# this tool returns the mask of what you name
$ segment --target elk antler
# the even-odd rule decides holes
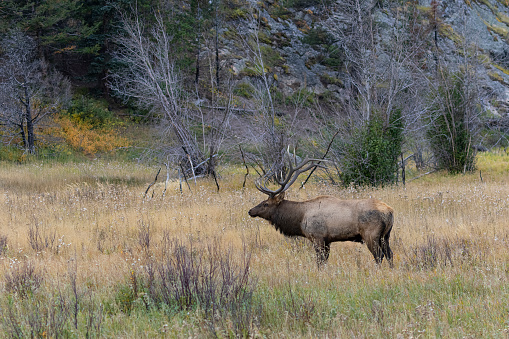
[[[288,170],[286,175],[281,171],[281,179],[276,175],[274,169],[273,169],[263,176],[255,180],[255,185],[257,189],[263,193],[273,197],[285,191],[296,181],[300,174],[307,171],[312,168],[320,166],[319,163],[315,164],[314,162],[322,162],[326,160],[320,159],[311,159],[307,158],[301,162],[302,163],[297,164],[295,153],[294,152],[293,161],[288,147],[285,157],[288,159]],[[267,183],[273,179],[281,186],[278,189],[274,190],[267,188]]]

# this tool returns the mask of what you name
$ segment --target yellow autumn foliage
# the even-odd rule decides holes
[[[82,152],[86,155],[93,155],[99,152],[108,152],[120,147],[128,147],[128,141],[126,138],[119,136],[115,130],[111,128],[106,128],[94,129],[91,124],[81,121],[78,123],[74,122],[70,117],[63,116],[54,119],[58,126],[54,129],[54,134],[64,139],[69,146],[78,151]]]

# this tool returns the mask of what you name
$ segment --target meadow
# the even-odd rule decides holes
[[[481,154],[477,161],[480,172],[454,176],[436,173],[396,186],[377,189],[346,189],[315,180],[300,191],[295,184],[287,193],[290,200],[305,200],[325,193],[345,199],[375,197],[395,208],[395,221],[391,241],[394,257],[394,269],[385,262],[378,268],[365,245],[354,243],[333,243],[328,263],[318,270],[313,249],[308,240],[285,238],[264,220],[249,218],[247,211],[266,197],[253,186],[254,177],[249,176],[247,188],[242,188],[244,173],[241,167],[222,167],[219,193],[212,179],[201,179],[180,191],[179,182],[170,182],[163,196],[161,185],[155,185],[146,197],[144,193],[157,169],[126,162],[95,161],[74,163],[46,163],[34,161],[26,164],[0,163],[0,337],[72,338],[241,337],[296,338],[300,337],[345,338],[507,338],[509,334],[509,154],[502,152]]]

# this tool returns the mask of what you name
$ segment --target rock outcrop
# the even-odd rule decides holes
[[[283,94],[289,96],[296,91],[302,89],[320,96],[327,94],[327,99],[340,101],[344,93],[344,84],[348,79],[341,50],[341,42],[333,39],[334,34],[327,25],[327,21],[334,11],[333,7],[325,7],[318,5],[296,9],[283,7],[274,0],[256,3],[253,18],[247,9],[244,15],[231,25],[227,24],[221,35],[221,44],[226,47],[221,50],[223,69],[227,69],[241,82],[257,76],[261,71],[253,60],[253,49],[257,47],[264,58],[265,71],[273,86],[277,87]],[[463,1],[445,0],[439,2],[436,8],[437,36],[436,45],[445,60],[453,61],[466,52],[474,53],[480,69],[478,73],[488,98],[483,104],[496,116],[505,116],[509,111],[509,5],[503,0],[467,0]],[[380,26],[378,40],[383,40],[384,30],[394,29],[395,15],[411,15],[402,8],[384,8],[381,1],[373,9],[373,17],[376,25]],[[422,18],[421,25],[430,25],[429,19],[433,4],[429,1],[418,1],[413,8]],[[258,47],[253,45],[249,46],[249,35],[258,35]],[[430,30],[429,37],[430,41],[435,38]]]

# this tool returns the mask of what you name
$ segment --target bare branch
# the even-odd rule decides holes
[[[156,174],[154,181],[150,184],[149,185],[146,190],[144,194],[144,196],[145,198],[150,188],[157,182],[158,176],[161,171],[162,167],[161,169],[161,166]]]
[[[288,168],[285,175],[277,175],[274,165],[271,171],[262,177],[255,180],[255,186],[259,191],[272,197],[284,192],[296,181],[299,175],[311,169],[321,165],[314,163],[325,161],[322,159],[311,159],[307,158],[299,163],[297,163],[295,154],[293,161],[288,148],[284,158],[287,160]],[[275,181],[280,186],[277,190],[272,190],[267,187],[269,182],[270,181]]]

